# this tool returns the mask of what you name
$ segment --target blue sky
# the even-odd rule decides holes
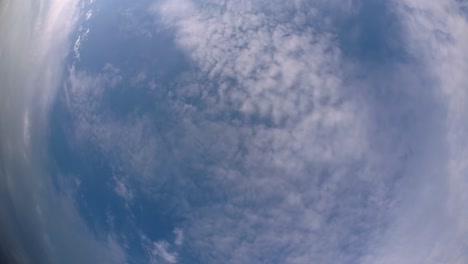
[[[153,1],[106,1],[48,0],[19,2],[6,0],[0,4],[0,79],[0,210],[7,213],[0,215],[1,246],[26,263],[466,263],[468,198],[466,194],[468,137],[465,123],[468,76],[468,25],[465,1],[392,0],[388,1],[246,1],[191,0]]]

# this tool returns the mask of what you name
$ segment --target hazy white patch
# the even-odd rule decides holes
[[[133,193],[122,180],[120,180],[115,177],[114,176],[115,185],[114,190],[126,203],[130,203],[132,202],[134,197]]]
[[[70,70],[67,89],[68,91],[68,96],[70,99],[70,107],[89,107],[91,110],[97,107],[97,100],[89,100],[95,98],[97,99],[102,98],[104,92],[106,88],[114,88],[122,82],[122,77],[119,69],[111,64],[106,64],[103,69],[103,71],[96,76],[91,76],[85,72],[76,71],[73,66]]]
[[[127,263],[126,252],[118,242],[116,239],[114,234],[111,234],[107,236],[107,242],[109,249],[111,253],[111,261],[113,261],[108,263],[128,264]]]
[[[153,247],[154,245],[153,251],[153,255],[158,257],[162,259],[165,263],[177,263],[177,254],[170,252],[169,247],[171,246],[165,241],[157,241],[159,242],[154,242]],[[157,261],[154,263],[158,263]]]
[[[85,15],[86,21],[90,20],[93,15],[93,10],[88,10]]]
[[[26,147],[29,147],[30,143],[31,135],[31,126],[30,122],[29,113],[28,109],[26,109],[24,115],[24,127],[23,131],[24,143]]]
[[[147,76],[148,75],[144,72],[139,72],[137,75],[132,78],[132,81],[133,85],[137,85],[142,84],[145,80],[146,82]]]
[[[149,81],[147,85],[148,87],[148,89],[153,90],[153,91],[157,89],[158,88],[158,84],[153,80],[152,80],[150,81]]]
[[[174,1],[165,1],[158,3],[157,3],[152,6],[152,10],[158,12],[162,12],[165,14],[167,14],[167,18],[171,21],[189,16],[194,15],[197,10],[194,4],[191,0],[176,0]]]
[[[174,233],[175,237],[174,244],[177,246],[181,246],[183,244],[184,240],[184,233],[182,229],[178,228],[176,228],[175,230],[174,228]]]
[[[68,90],[68,88],[69,90],[68,85],[64,85],[63,89],[64,89],[65,98],[67,106],[70,107],[70,103],[71,103],[69,94]]]
[[[116,169],[128,175],[142,179],[146,179],[154,177],[155,169],[158,165],[157,151],[158,149],[158,138],[153,133],[149,116],[140,116],[132,115],[126,118],[120,119],[109,118],[108,113],[102,111],[102,101],[106,93],[120,85],[122,81],[122,77],[119,69],[108,63],[104,68],[102,72],[96,75],[90,75],[84,72],[78,72],[71,68],[69,79],[69,92],[71,100],[69,110],[76,115],[74,135],[79,142],[85,142],[90,141],[102,150],[104,154],[112,156],[115,160]]]

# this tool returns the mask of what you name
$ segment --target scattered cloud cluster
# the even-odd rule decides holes
[[[175,213],[185,218],[183,251],[202,252],[195,256],[203,262],[214,263],[218,262],[243,263],[251,261],[301,263],[357,262],[364,256],[385,227],[392,196],[401,176],[399,167],[407,166],[405,145],[414,135],[399,139],[415,127],[397,129],[406,108],[395,114],[391,113],[393,106],[373,90],[381,71],[359,79],[360,69],[343,54],[340,41],[327,17],[317,12],[322,8],[337,8],[323,3],[312,5],[300,2],[290,6],[277,2],[266,5],[248,2],[237,3],[213,1],[200,5],[187,1],[157,3],[152,9],[159,18],[176,32],[176,42],[192,61],[193,71],[181,76],[174,85],[158,84],[159,93],[167,95],[164,112],[170,116],[162,122],[155,121],[153,116],[162,115],[156,111],[120,119],[102,110],[104,98],[100,91],[114,88],[112,74],[101,84],[102,74],[95,76],[72,74],[71,84],[74,101],[86,103],[71,108],[79,116],[89,116],[75,124],[84,138],[91,139],[108,155],[115,155],[118,164],[126,167],[125,177],[135,180],[148,196],[157,201],[161,199],[176,207]],[[406,76],[400,82],[393,80],[404,71],[393,70],[383,81],[383,88],[402,95],[410,111],[411,93],[392,86],[410,84],[412,79]],[[383,120],[392,131],[375,130],[375,122]],[[83,92],[72,87],[81,87],[78,83],[87,83]],[[381,106],[382,115],[372,113]],[[166,255],[161,245],[158,256]],[[161,104],[161,98],[155,98],[154,104]],[[339,9],[350,16],[356,13]],[[134,163],[135,156],[144,158]],[[387,136],[389,143],[380,143]]]
[[[153,7],[164,22],[176,29],[176,41],[197,67],[199,80],[181,84],[179,95],[183,114],[191,108],[194,121],[202,116],[209,118],[202,123],[193,122],[189,130],[192,137],[197,129],[216,136],[218,126],[223,135],[213,141],[202,137],[213,152],[222,147],[223,158],[213,168],[212,175],[226,194],[223,202],[200,209],[203,213],[193,215],[195,230],[189,229],[187,233],[197,248],[208,253],[205,261],[242,263],[253,259],[294,263],[318,263],[368,261],[372,263],[463,263],[466,259],[464,213],[465,151],[464,96],[467,44],[467,21],[462,2],[393,1],[387,4],[375,5],[361,1],[340,14],[356,20],[360,10],[388,7],[388,20],[379,21],[381,26],[397,24],[390,19],[401,19],[397,32],[388,31],[385,39],[393,37],[402,43],[397,46],[406,59],[381,61],[383,65],[372,66],[358,63],[360,58],[349,54],[344,45],[360,45],[359,39],[351,38],[345,43],[340,37],[339,23],[315,10],[337,8],[334,4],[296,2],[292,5],[273,2],[267,4],[249,2],[209,1],[201,3],[180,0],[177,4],[167,1]],[[368,49],[387,51],[396,47],[369,46]],[[202,101],[202,106],[189,103],[194,97]],[[377,39],[375,43],[385,45]]]

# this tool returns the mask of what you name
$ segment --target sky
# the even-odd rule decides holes
[[[76,0],[0,1],[0,219],[0,260],[9,263],[359,263],[368,264],[407,263],[468,263],[468,175],[468,129],[465,121],[468,117],[468,1],[377,0],[315,1],[146,0],[142,1]]]

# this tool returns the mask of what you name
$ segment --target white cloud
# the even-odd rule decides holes
[[[211,262],[226,259],[231,263],[242,263],[265,256],[282,259],[271,253],[291,248],[282,260],[290,263],[331,262],[346,262],[379,253],[365,249],[378,242],[377,235],[384,231],[390,238],[388,262],[454,262],[464,248],[458,244],[466,232],[463,225],[464,213],[456,212],[466,203],[463,195],[464,147],[464,104],[466,100],[462,87],[466,86],[466,20],[455,7],[445,3],[409,2],[398,13],[403,19],[403,40],[418,62],[396,63],[369,69],[352,62],[353,68],[340,51],[336,36],[327,32],[330,28],[298,25],[301,16],[308,15],[308,21],[319,21],[316,13],[304,14],[303,9],[285,8],[294,16],[282,21],[282,13],[274,8],[282,4],[270,3],[272,14],[262,10],[264,6],[247,1],[239,3],[209,1],[207,6],[182,15],[159,8],[159,15],[173,23],[178,43],[199,67],[202,74],[208,81],[201,84],[201,100],[207,106],[193,111],[194,116],[209,115],[217,124],[194,123],[190,135],[197,135],[196,129],[212,135],[222,131],[222,136],[212,141],[202,136],[201,142],[210,142],[210,151],[216,151],[216,144],[224,151],[221,156],[241,162],[242,171],[225,161],[214,167],[214,176],[221,179],[219,184],[228,197],[228,203],[205,208],[205,213],[192,217],[197,230],[186,230],[189,240],[204,237],[197,245],[203,252],[211,250]],[[444,99],[450,97],[448,130],[443,129]],[[227,116],[231,113],[239,113],[241,121],[227,124],[216,118]],[[180,99],[193,97],[194,84],[184,85],[189,89],[181,88]],[[435,75],[442,84],[442,90],[437,86],[422,87],[433,79]],[[239,159],[236,143],[244,142],[244,152]],[[445,131],[449,142],[449,159],[445,154]],[[366,77],[355,80],[360,71],[365,71]],[[425,226],[420,224],[421,219],[432,218]],[[446,185],[450,192],[436,189]],[[183,107],[185,113],[192,105]],[[447,208],[442,201],[450,202]],[[400,8],[391,3],[390,8]],[[403,189],[393,189],[392,184]],[[438,242],[426,242],[438,238]],[[404,234],[413,234],[411,239]]]
[[[17,1],[5,0],[0,5],[0,92],[0,211],[0,232],[2,247],[5,246],[21,259],[21,263],[116,263],[106,241],[99,240],[86,226],[78,213],[73,198],[69,197],[68,190],[57,191],[52,183],[52,177],[47,156],[48,126],[50,108],[61,80],[64,61],[71,47],[69,40],[70,34],[75,28],[76,19],[79,12],[78,1],[71,0],[61,1],[50,0],[30,1]]]
[[[196,11],[195,6],[191,1],[185,0],[174,0],[176,1],[166,2],[168,1],[154,4],[152,7],[153,10],[158,11],[160,10],[165,13],[168,14],[170,19],[175,19],[182,18],[188,16],[192,14]]]
[[[397,1],[399,16],[403,23],[408,49],[417,60],[421,70],[429,72],[433,82],[418,89],[422,93],[434,88],[444,115],[425,117],[429,119],[439,120],[441,125],[430,129],[442,131],[440,135],[426,147],[425,155],[420,164],[414,164],[414,173],[421,174],[416,176],[411,185],[411,189],[403,192],[406,198],[396,211],[394,220],[375,255],[368,263],[464,263],[468,261],[466,236],[468,229],[465,220],[468,216],[466,185],[467,165],[466,161],[467,147],[466,107],[468,79],[465,74],[468,70],[468,26],[466,15],[462,11],[463,1],[427,1],[409,0],[405,1]]]
[[[73,46],[74,56],[76,60],[80,60],[80,53],[81,47],[83,44],[88,38],[89,32],[90,32],[90,28],[88,22],[93,16],[93,14],[94,10],[92,9],[94,1],[95,0],[90,0],[92,1],[81,1],[80,7],[81,19],[78,19],[78,22],[79,26],[77,30],[78,35],[75,41]]]
[[[89,28],[85,29],[87,30],[83,30],[83,33],[80,34],[75,42],[73,49],[75,54],[75,59],[79,60],[80,58],[80,49],[83,41],[86,40],[89,33]]]
[[[114,189],[115,191],[127,204],[132,202],[134,197],[133,193],[125,183],[120,179],[116,179],[118,178],[114,177],[115,185]]]
[[[171,253],[169,249],[169,244],[165,241],[157,241],[159,242],[154,242],[153,246],[154,246],[152,254],[162,259],[165,263],[177,263],[177,256],[175,253]],[[156,263],[160,263],[157,261],[153,262]]]
[[[194,69],[177,80],[176,87],[169,91],[159,84],[154,90],[155,104],[163,104],[159,93],[166,93],[163,113],[146,113],[143,117],[134,115],[121,120],[114,118],[101,102],[105,89],[111,89],[122,81],[119,70],[112,67],[95,76],[71,71],[71,108],[76,114],[78,136],[95,143],[123,169],[128,180],[135,180],[153,200],[164,199],[184,218],[183,233],[175,233],[174,245],[194,251],[202,263],[396,263],[463,263],[466,227],[465,162],[465,117],[467,54],[466,19],[454,4],[419,1],[397,1],[387,4],[401,21],[402,37],[390,32],[409,54],[409,61],[385,62],[370,67],[340,50],[344,46],[361,44],[340,42],[340,29],[327,14],[343,8],[346,16],[357,16],[366,3],[362,1],[348,1],[344,8],[337,1],[293,2],[270,1],[266,4],[252,1],[207,1],[201,4],[186,0],[161,2],[151,8],[165,24],[175,30],[177,44],[189,57]],[[172,245],[164,241],[153,243],[150,252],[170,263],[177,261],[177,255],[170,250]],[[161,120],[153,116],[170,115]],[[167,189],[178,190],[168,195]]]
[[[149,114],[142,118],[134,115],[124,120],[114,119],[101,110],[102,89],[111,85],[112,74],[103,73],[93,77],[72,72],[71,82],[75,113],[79,116],[77,129],[84,138],[91,138],[108,155],[117,159],[157,201],[170,186],[183,191],[172,194],[169,200],[189,222],[184,226],[184,247],[192,247],[199,253],[202,262],[248,263],[255,259],[271,262],[306,263],[349,262],[360,258],[369,240],[383,223],[382,218],[387,207],[388,191],[385,180],[392,176],[386,171],[378,172],[382,153],[374,152],[368,141],[369,114],[360,97],[352,94],[352,83],[345,83],[344,63],[335,35],[313,25],[305,25],[303,20],[320,21],[318,6],[312,7],[298,1],[294,8],[274,1],[271,10],[263,10],[265,6],[246,1],[234,4],[228,1],[223,7],[214,2],[207,9],[200,9],[193,3],[185,1],[182,10],[167,1],[155,7],[164,21],[176,28],[177,42],[197,67],[198,73],[188,73],[186,79],[181,79],[168,103],[177,122],[167,133],[155,130]],[[157,254],[170,260],[170,254],[162,243]],[[202,171],[204,179],[188,172],[184,168]],[[295,14],[294,19],[285,21],[287,11]],[[200,99],[200,105],[185,102]],[[155,124],[162,129],[165,124]]]
[[[179,107],[188,119],[185,129],[190,135],[183,144],[191,145],[190,141],[202,142],[192,147],[200,150],[200,155],[214,162],[210,174],[221,197],[227,201],[208,205],[192,210],[189,227],[185,230],[186,238],[196,250],[203,252],[201,261],[211,263],[223,261],[229,263],[267,262],[310,263],[349,262],[358,259],[374,229],[382,222],[378,218],[386,206],[384,183],[376,180],[379,176],[373,174],[377,164],[367,138],[368,115],[358,98],[349,93],[351,83],[343,83],[346,62],[342,57],[336,38],[332,33],[312,25],[299,24],[304,16],[310,21],[320,21],[319,13],[307,11],[320,8],[320,4],[310,7],[298,0],[298,8],[275,2],[271,3],[271,10],[263,10],[265,6],[250,1],[221,3],[209,1],[208,7],[182,15],[159,8],[159,15],[166,21],[173,21],[177,42],[199,68],[201,79],[182,83],[177,94],[181,101]],[[192,98],[199,93],[204,107],[183,104],[186,98]],[[239,120],[226,120],[233,113]],[[193,121],[205,116],[205,121]],[[348,246],[349,251],[340,249]]]
[[[175,230],[174,228],[174,233],[175,237],[174,244],[177,246],[182,246],[182,245],[184,241],[184,233],[182,229],[178,228],[176,228]]]

